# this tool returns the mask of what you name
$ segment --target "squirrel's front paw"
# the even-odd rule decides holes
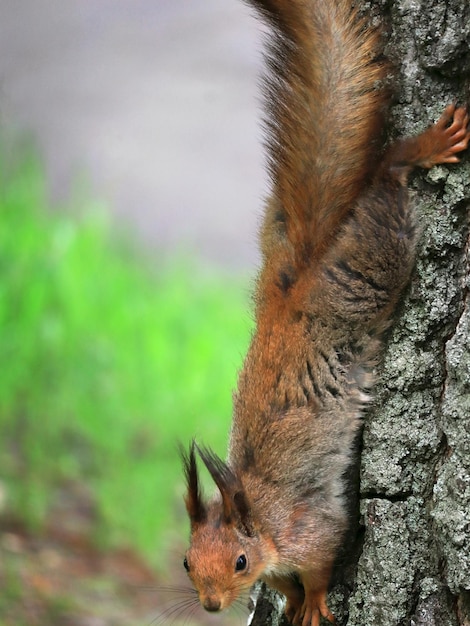
[[[293,621],[294,626],[320,626],[320,617],[322,616],[332,623],[336,620],[330,611],[327,605],[327,589],[317,591],[311,591],[305,595],[304,603],[300,613],[294,617],[299,621]]]
[[[302,620],[304,600],[304,593],[297,593],[297,594],[286,595],[286,601],[285,614],[287,618],[293,625],[297,626],[301,624]],[[302,588],[299,589],[302,591]]]

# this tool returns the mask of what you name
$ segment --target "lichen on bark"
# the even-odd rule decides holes
[[[332,589],[329,601],[340,626],[470,626],[470,262],[469,223],[470,190],[470,155],[465,156],[460,164],[415,174],[409,183],[421,233],[415,271],[388,343],[373,404],[365,419],[361,464],[359,556],[340,584]],[[437,119],[448,102],[467,103],[470,72],[470,3],[466,0],[371,0],[362,4],[384,22],[388,43],[385,50],[397,67],[396,98],[392,110],[392,136],[417,133]],[[273,594],[260,590],[251,626],[286,624],[279,604],[273,603]]]

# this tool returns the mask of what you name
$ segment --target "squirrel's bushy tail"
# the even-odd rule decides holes
[[[297,268],[322,256],[343,219],[374,170],[381,150],[384,108],[388,100],[387,90],[381,85],[389,70],[381,55],[380,33],[370,27],[351,5],[350,0],[248,0],[265,18],[274,31],[267,48],[268,74],[265,81],[269,160],[279,220],[285,223],[286,236],[293,249]]]

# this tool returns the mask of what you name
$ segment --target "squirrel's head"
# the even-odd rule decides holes
[[[184,566],[198,594],[202,606],[207,610],[213,612],[225,609],[245,590],[249,589],[270,563],[269,551],[258,531],[252,517],[252,512],[241,482],[228,465],[207,448],[199,448],[193,441],[188,454],[182,453],[187,485],[187,493],[185,500],[191,526],[191,543],[184,560]],[[209,504],[203,501],[196,462],[196,449],[217,486],[219,494]]]

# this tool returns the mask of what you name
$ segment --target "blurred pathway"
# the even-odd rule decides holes
[[[0,0],[0,125],[33,131],[45,160],[54,198],[67,198],[71,183],[81,174],[90,181],[93,195],[104,199],[125,229],[135,229],[141,241],[155,250],[179,248],[195,251],[205,258],[231,268],[250,268],[257,259],[255,233],[264,189],[258,107],[259,41],[255,23],[242,0]]]

